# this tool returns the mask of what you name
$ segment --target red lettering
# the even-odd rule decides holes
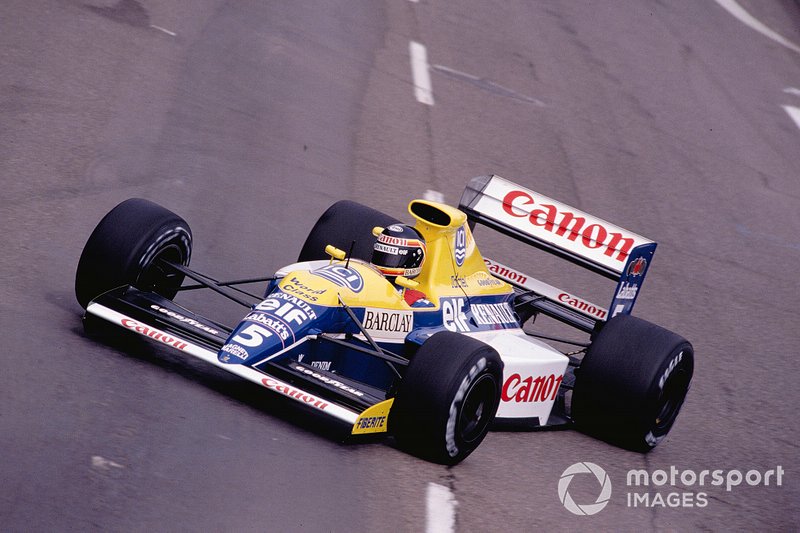
[[[607,237],[607,233],[606,229],[598,224],[592,224],[585,228],[582,234],[582,242],[586,247],[594,249],[602,247]],[[594,228],[597,228],[597,235],[593,237]]]
[[[505,382],[501,391],[501,400],[507,402],[514,402],[518,403],[551,401],[555,399],[563,377],[552,374],[546,376],[538,376],[534,379],[531,375],[523,379],[520,374],[516,373],[510,376]]]
[[[613,255],[614,251],[619,250],[617,260],[622,261],[626,260],[634,243],[634,239],[624,237],[619,233],[615,232],[610,234],[612,237],[604,254],[609,257]]]
[[[527,216],[530,224],[572,241],[577,241],[579,237],[582,245],[590,249],[602,249],[605,256],[612,257],[617,261],[623,262],[627,259],[634,244],[634,238],[625,236],[618,232],[610,232],[602,223],[592,223],[586,226],[587,219],[572,212],[566,211],[559,212],[555,205],[547,204],[536,205],[534,198],[528,193],[520,190],[512,190],[505,195],[502,204],[502,208],[505,213],[516,218],[523,218]],[[530,211],[525,211],[528,206],[532,207]],[[556,219],[560,214],[560,220]]]
[[[507,194],[503,200],[503,208],[507,214],[516,217],[524,217],[528,214],[523,211],[521,215],[513,210],[515,209],[513,203],[517,198],[524,197],[527,201],[521,205],[533,204],[534,202],[533,198],[525,192],[521,191],[512,191]]]
[[[577,239],[586,220],[584,217],[576,217],[572,212],[563,212],[563,217],[556,231],[556,235],[563,236],[569,231],[567,238],[573,241]],[[570,224],[574,222],[574,226],[570,229]]]

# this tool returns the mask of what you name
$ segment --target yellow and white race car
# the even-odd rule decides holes
[[[671,429],[688,390],[693,370],[693,348],[683,337],[630,315],[655,250],[654,242],[496,176],[482,176],[469,181],[458,208],[426,200],[412,200],[408,208],[414,227],[350,200],[335,203],[320,217],[304,244],[298,260],[267,278],[219,281],[189,268],[193,235],[183,218],[148,200],[132,199],[119,204],[100,221],[84,248],[76,273],[76,297],[85,310],[85,324],[111,323],[201,359],[294,400],[346,424],[353,435],[384,433],[393,436],[401,448],[431,461],[455,465],[475,450],[492,426],[543,427],[569,425],[625,448],[646,451],[657,445]],[[617,285],[609,308],[596,305],[481,255],[472,233],[476,223],[486,226],[614,280]],[[205,287],[247,308],[237,326],[227,326],[175,303],[181,292]],[[590,335],[586,343],[536,334],[522,328],[543,313]],[[266,289],[256,294],[241,287],[266,282]],[[552,345],[577,344],[578,350],[566,353]]]

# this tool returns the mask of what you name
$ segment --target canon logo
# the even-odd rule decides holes
[[[170,336],[165,333],[147,326],[139,323],[131,319],[125,318],[121,320],[121,324],[125,327],[145,336],[149,337],[162,343],[176,348],[184,351],[188,346],[188,344],[180,339]]]
[[[505,266],[495,263],[489,259],[485,258],[483,259],[487,267],[487,270],[507,280],[523,285],[527,282],[528,278],[527,276],[517,271]]]
[[[284,395],[295,399],[310,405],[321,410],[325,410],[329,404],[323,400],[319,399],[300,390],[272,379],[268,378],[262,378],[262,384],[266,387],[276,391]]]
[[[620,262],[625,262],[634,244],[634,239],[630,237],[625,237],[622,233],[609,231],[606,227],[598,223],[586,224],[586,218],[569,211],[559,211],[556,206],[549,204],[537,204],[532,196],[527,192],[519,190],[512,190],[506,194],[503,200],[502,208],[508,215],[519,218],[528,218],[530,224],[543,229],[571,241],[578,241],[585,247],[591,249],[604,249],[602,254]],[[532,205],[537,208],[528,210]],[[614,252],[618,252],[614,258]]]
[[[516,373],[510,376],[504,383],[501,393],[501,397],[503,401],[520,403],[529,402],[535,402],[554,401],[563,377],[552,374],[548,376],[538,376],[534,378],[530,376],[523,378],[520,374]]]
[[[606,310],[598,307],[586,301],[566,293],[560,293],[558,296],[558,301],[583,312],[587,314],[604,320],[608,312]]]

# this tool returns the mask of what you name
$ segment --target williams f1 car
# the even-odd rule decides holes
[[[84,321],[107,322],[198,358],[346,424],[351,434],[390,434],[402,449],[433,462],[454,465],[472,453],[492,426],[546,427],[569,426],[630,450],[649,451],[669,433],[687,394],[693,371],[693,348],[682,336],[630,315],[655,253],[655,242],[494,175],[474,178],[465,189],[458,208],[427,200],[412,200],[407,208],[424,245],[425,259],[413,280],[400,275],[390,280],[370,262],[381,229],[400,223],[393,217],[352,201],[338,201],[321,216],[305,241],[297,261],[264,278],[220,281],[189,268],[193,236],[185,219],[143,198],[126,200],[110,211],[92,232],[80,258],[76,275],[76,298],[86,311]],[[526,273],[481,255],[472,233],[478,223],[613,280],[617,284],[608,308],[547,284]],[[227,326],[175,303],[184,290],[207,289],[244,306],[240,323]],[[551,317],[587,335],[585,342],[557,338],[529,331],[539,315]],[[422,292],[424,305],[408,305],[406,291]],[[553,347],[564,342],[578,345],[569,353]],[[391,242],[383,240],[382,253],[397,253]],[[251,283],[266,284],[264,292],[242,288]]]

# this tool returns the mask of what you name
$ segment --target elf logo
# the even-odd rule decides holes
[[[455,332],[469,332],[470,330],[468,319],[465,310],[465,298],[450,298],[448,299],[442,299],[442,317],[444,327],[450,331]]]

